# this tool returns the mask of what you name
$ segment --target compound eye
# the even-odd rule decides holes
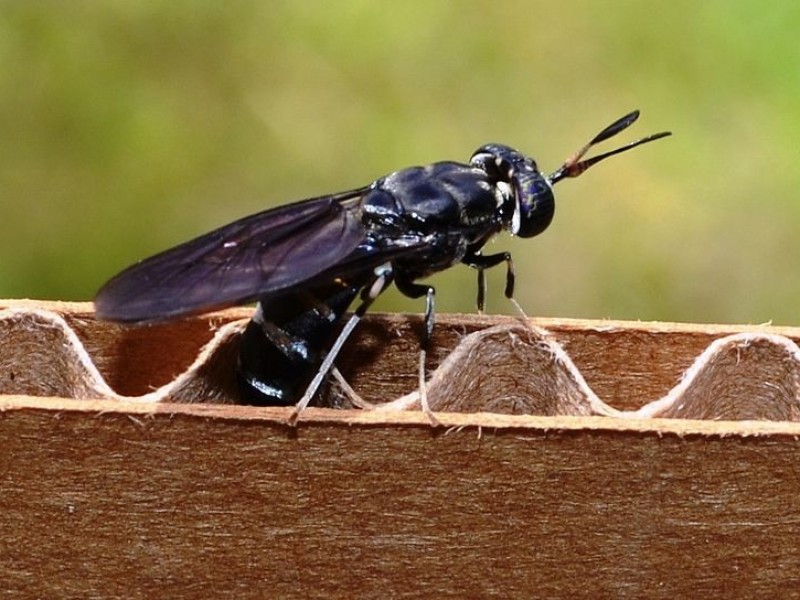
[[[515,178],[515,189],[517,202],[511,225],[511,230],[513,234],[523,238],[533,237],[546,229],[551,222],[554,214],[555,204],[552,188],[547,180],[537,173],[532,176],[522,176]]]

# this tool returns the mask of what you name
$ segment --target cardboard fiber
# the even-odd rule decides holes
[[[787,328],[553,320],[440,315],[429,363],[429,399],[444,427],[434,428],[415,407],[420,318],[400,315],[373,315],[346,348],[338,367],[357,392],[370,402],[391,404],[376,410],[307,409],[296,428],[286,425],[289,409],[236,406],[232,375],[236,337],[249,311],[238,309],[154,327],[130,328],[94,321],[90,305],[7,301],[0,317],[0,588],[6,597],[203,598],[232,594],[238,597],[573,597],[797,597],[799,567],[797,375],[799,329]],[[322,404],[340,405],[334,386]]]

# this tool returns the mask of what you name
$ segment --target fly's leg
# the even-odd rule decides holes
[[[375,269],[373,278],[363,289],[361,293],[361,302],[338,336],[325,357],[302,397],[297,403],[288,420],[290,425],[295,425],[301,412],[307,407],[317,390],[333,367],[333,363],[347,340],[373,302],[393,281],[393,271],[390,264],[387,263]]]
[[[512,256],[509,252],[498,253],[491,255],[483,255],[478,252],[469,252],[462,260],[463,263],[478,270],[478,285],[477,306],[479,313],[483,313],[485,300],[486,283],[485,270],[496,266],[504,262],[507,264],[506,279],[506,284],[504,292],[506,297],[516,309],[523,321],[526,327],[530,327],[527,315],[519,303],[514,297],[515,281],[515,273]]]
[[[428,403],[426,387],[425,368],[426,357],[435,324],[435,287],[397,280],[396,284],[401,293],[411,298],[419,298],[425,295],[426,301],[426,306],[424,318],[424,329],[421,344],[419,366],[419,391],[421,408],[429,420],[432,426],[436,427],[441,425],[440,421],[435,416]]]
[[[489,255],[483,255],[478,252],[467,253],[462,262],[478,271],[478,282],[477,305],[479,313],[483,313],[485,305],[485,299],[486,285],[485,270],[496,266],[504,262],[507,264],[506,277],[505,296],[521,311],[519,304],[514,300],[515,274],[512,257],[510,253],[506,252]]]

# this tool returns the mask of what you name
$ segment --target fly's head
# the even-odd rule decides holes
[[[578,177],[590,167],[607,158],[644,144],[669,136],[671,132],[662,132],[650,135],[616,149],[587,159],[583,158],[590,148],[626,129],[639,118],[638,110],[617,119],[571,156],[555,172],[546,176],[540,173],[534,160],[505,145],[489,144],[481,147],[473,155],[470,162],[473,167],[479,168],[487,174],[490,183],[494,186],[498,200],[498,213],[503,224],[512,234],[525,238],[533,237],[544,231],[552,221],[555,207],[552,185],[563,179]]]
[[[555,208],[555,202],[551,183],[539,170],[533,159],[507,146],[499,144],[487,144],[478,149],[473,155],[470,161],[471,165],[485,171],[490,181],[494,185],[498,199],[498,210],[502,223],[511,234],[525,238],[533,237],[544,231],[551,223]]]

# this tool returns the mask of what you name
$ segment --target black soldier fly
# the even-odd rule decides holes
[[[552,185],[565,178],[576,177],[601,160],[671,134],[667,132],[654,134],[592,158],[581,160],[590,148],[629,127],[640,115],[636,110],[609,125],[549,176],[542,175],[534,160],[505,145],[489,144],[477,149],[468,164],[445,162],[399,170],[358,189],[300,201],[249,216],[137,263],[106,282],[94,300],[99,318],[128,323],[154,322],[258,300],[256,312],[243,334],[237,372],[246,403],[296,406],[293,418],[309,403],[332,368],[342,346],[370,305],[393,282],[405,296],[426,299],[421,347],[420,386],[424,391],[424,355],[434,327],[434,288],[417,281],[461,262],[478,270],[478,310],[484,309],[485,269],[506,263],[506,297],[513,298],[515,276],[510,252],[484,255],[481,248],[502,229],[525,239],[542,233],[552,221],[555,205]],[[361,303],[337,334],[344,314],[358,295]]]

